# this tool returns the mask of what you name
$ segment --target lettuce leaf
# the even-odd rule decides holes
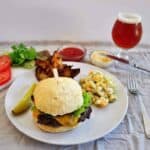
[[[80,117],[81,114],[86,111],[86,110],[91,104],[91,96],[86,92],[84,92],[83,95],[83,99],[84,101],[82,106],[77,110],[73,112],[73,115],[77,117]]]

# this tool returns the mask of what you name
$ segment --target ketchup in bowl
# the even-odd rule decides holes
[[[83,58],[85,54],[86,50],[84,48],[77,46],[66,46],[64,47],[59,50],[59,54],[61,55],[63,60],[74,61],[81,61]]]

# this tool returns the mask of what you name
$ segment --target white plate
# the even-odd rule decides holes
[[[110,132],[119,125],[122,120],[124,117],[127,111],[128,103],[127,91],[126,89],[116,77],[109,73],[97,67],[88,64],[73,62],[67,62],[67,64],[71,64],[75,67],[79,67],[81,71],[80,72],[76,79],[80,79],[80,78],[85,76],[92,70],[96,70],[101,72],[105,74],[111,78],[116,84],[117,88],[117,99],[114,103],[110,104],[106,108],[100,109],[93,107],[93,111],[90,119],[83,122],[80,126],[73,130],[68,132],[54,134],[42,132],[39,128],[35,126],[33,121],[32,118],[31,111],[29,111],[20,116],[16,117],[14,117],[11,113],[11,111],[13,107],[19,99],[23,96],[25,92],[32,83],[36,81],[35,76],[33,71],[31,71],[17,78],[10,87],[7,93],[5,101],[5,107],[7,115],[9,119],[15,127],[23,133],[32,138],[46,143],[61,145],[68,145],[79,144],[91,141],[99,138],[102,137]]]

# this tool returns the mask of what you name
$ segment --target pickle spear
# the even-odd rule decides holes
[[[36,85],[35,82],[27,91],[25,95],[23,97],[16,105],[13,109],[12,112],[14,115],[19,115],[26,111],[31,105],[31,96]]]

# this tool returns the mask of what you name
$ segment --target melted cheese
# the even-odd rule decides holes
[[[55,117],[56,120],[61,124],[65,126],[75,126],[78,122],[78,117],[74,117],[74,116],[70,114],[65,114],[67,115],[59,116]]]
[[[57,116],[53,118],[58,121],[61,125],[66,126],[74,126],[78,124],[78,120],[79,118],[74,116],[70,114],[67,114],[62,116]],[[34,111],[34,116],[37,117],[41,112],[36,109]]]

